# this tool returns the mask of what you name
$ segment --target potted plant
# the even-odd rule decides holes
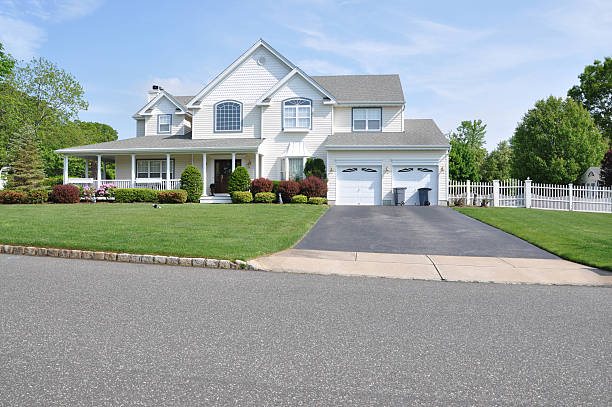
[[[210,184],[210,188],[211,194],[213,197],[215,194],[215,184],[213,183],[214,184]]]

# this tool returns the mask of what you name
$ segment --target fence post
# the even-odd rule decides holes
[[[525,182],[524,186],[525,192],[525,207],[527,208],[531,208],[531,190],[532,182],[533,181],[528,178]]]
[[[470,205],[470,201],[471,193],[470,188],[471,190],[471,183],[469,179],[466,182],[466,205]]]
[[[493,205],[494,207],[498,207],[499,206],[500,188],[500,181],[498,180],[493,180]]]
[[[569,211],[573,211],[573,185],[571,182],[568,186],[569,194]]]

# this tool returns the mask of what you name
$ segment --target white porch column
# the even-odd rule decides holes
[[[206,153],[202,153],[202,172],[203,192],[203,196],[207,196],[207,157]]]
[[[236,162],[236,154],[234,151],[232,154],[232,173],[234,172],[236,165],[235,166]]]
[[[96,184],[98,188],[101,184],[101,164],[102,158],[101,160],[101,155],[98,155],[97,158],[97,180]]]
[[[63,166],[63,184],[67,184],[68,182],[69,175],[68,174],[68,156],[64,156],[63,161],[64,159]]]
[[[255,155],[255,178],[259,178],[260,176],[260,165],[259,161],[260,157],[259,153],[256,152]]]
[[[285,180],[289,180],[289,158],[287,157],[284,158],[285,162]]]
[[[131,157],[131,174],[130,187],[133,188],[134,188],[135,184],[136,174],[136,167],[135,154],[132,154]]]
[[[169,190],[171,189],[170,170],[170,162],[171,164],[170,158],[170,154],[166,154],[166,189]]]
[[[89,160],[87,159],[85,159],[85,178],[88,178],[88,166]]]

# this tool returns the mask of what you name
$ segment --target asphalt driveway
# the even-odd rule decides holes
[[[437,206],[424,207],[410,206],[400,207],[390,206],[336,206],[329,209],[305,237],[296,245],[296,249],[314,250],[441,255],[460,256],[535,258],[554,259],[556,256],[512,235],[457,212],[447,207]]]

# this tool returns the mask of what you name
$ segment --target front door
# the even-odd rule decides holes
[[[224,160],[215,160],[215,177],[214,181],[215,185],[215,193],[228,193],[228,181],[232,171],[232,160],[222,159]],[[241,166],[241,160],[236,159],[236,167]]]

